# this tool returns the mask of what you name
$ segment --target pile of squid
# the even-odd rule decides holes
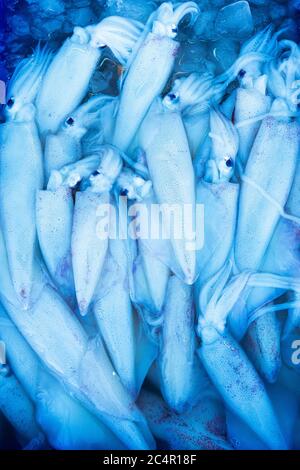
[[[0,126],[0,339],[6,355],[0,370],[0,424],[7,421],[21,449],[294,449],[300,447],[300,370],[288,356],[286,345],[299,335],[300,317],[300,189],[299,146],[300,48],[271,25],[258,31],[241,45],[238,58],[228,70],[220,74],[204,73],[174,74],[174,65],[180,46],[178,34],[183,24],[191,29],[200,12],[195,2],[166,3],[151,13],[146,23],[112,15],[91,26],[77,27],[57,52],[38,45],[31,56],[21,61],[8,83],[4,122]],[[129,213],[125,225],[121,219],[124,203],[131,207],[138,203],[139,207],[174,204],[192,207],[193,219],[199,205],[203,208],[194,241],[186,236],[160,239],[143,238]],[[109,48],[119,69],[118,96],[87,94],[91,76]],[[119,228],[115,237],[100,237],[98,232],[103,204],[115,209],[105,223]],[[134,236],[124,236],[129,226],[135,230]]]

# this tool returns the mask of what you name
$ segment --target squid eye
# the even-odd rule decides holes
[[[74,122],[74,119],[71,117],[70,117],[66,120],[66,124],[70,126],[73,126]]]
[[[120,191],[120,195],[124,197],[128,195],[128,190],[126,189],[124,189]]]
[[[233,166],[233,162],[231,158],[229,158],[225,163],[228,168],[232,168]]]
[[[170,100],[172,101],[176,99],[177,98],[176,94],[172,93],[169,93],[168,95]]]
[[[239,78],[243,78],[246,74],[246,71],[243,69],[241,69],[238,74]]]
[[[177,26],[173,25],[171,28],[171,31],[176,34],[177,34],[178,30]]]
[[[12,108],[13,104],[14,106],[15,101],[13,97],[11,97],[7,102],[7,106],[8,108]]]
[[[90,176],[97,176],[101,173],[97,170],[96,170],[90,174],[92,175]]]

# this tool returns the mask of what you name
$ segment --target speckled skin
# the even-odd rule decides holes
[[[227,406],[245,421],[268,446],[271,449],[286,449],[286,444],[280,429],[272,406],[262,381],[242,349],[227,333],[223,335],[216,335],[216,339],[211,342],[203,342],[198,352],[201,359],[212,381],[221,395]]]

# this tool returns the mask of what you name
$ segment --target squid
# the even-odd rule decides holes
[[[134,262],[134,291],[132,299],[135,304],[140,307],[143,311],[147,310],[151,317],[155,317],[160,314],[164,303],[169,275],[169,268],[162,260],[159,253],[160,241],[152,238],[150,233],[145,234],[135,230],[134,235],[137,240],[137,256]],[[131,207],[132,216],[136,217],[134,221],[136,226],[146,222],[147,228],[151,230],[144,218],[143,213],[144,209],[148,211],[146,217],[151,213],[151,205],[156,203],[151,181],[149,179],[145,179],[138,173],[129,168],[125,168],[118,177],[117,184],[121,194],[125,195],[130,201],[134,202],[132,209]],[[162,247],[166,248],[168,241],[166,240]]]
[[[142,34],[126,65],[127,71],[122,81],[120,100],[116,118],[115,129],[112,143],[123,151],[127,150],[152,103],[163,91],[174,65],[179,44],[175,39],[178,33],[178,24],[187,15],[191,15],[191,22],[195,21],[199,11],[198,6],[193,2],[186,2],[174,7],[171,2],[165,2],[150,16]]]
[[[164,98],[163,102],[169,109],[181,111],[183,120],[189,142],[192,158],[196,155],[197,151],[204,141],[209,129],[209,100],[213,83],[213,75],[208,73],[201,75],[197,73],[192,73],[187,77],[176,79],[170,92]]]
[[[272,117],[268,117],[263,120],[250,154],[242,179],[235,247],[235,258],[237,266],[241,271],[245,269],[258,269],[261,263],[275,228],[281,216],[289,217],[284,215],[284,207],[287,201],[296,169],[297,157],[299,150],[299,127],[297,122],[287,118],[279,119]],[[273,102],[271,111],[279,108],[284,113],[289,113],[283,100],[279,98]],[[274,167],[274,153],[278,156]],[[263,219],[264,223],[260,223]]]
[[[241,347],[226,330],[226,321],[229,313],[237,302],[250,288],[257,287],[263,288],[268,287],[293,290],[298,293],[300,288],[299,279],[293,277],[246,271],[234,276],[229,280],[233,263],[227,262],[221,270],[206,283],[201,292],[199,300],[201,313],[198,320],[197,332],[200,336],[202,343],[198,351],[199,356],[207,372],[229,409],[245,422],[270,449],[276,449],[286,448],[286,443],[279,426],[277,418],[262,381]]]
[[[181,112],[189,143],[192,157],[196,157],[200,154],[209,130],[210,108],[216,106],[224,97],[226,89],[231,82],[235,80],[241,68],[258,60],[260,63],[264,57],[261,53],[248,52],[241,57],[225,72],[219,76],[215,76],[211,73],[206,73],[200,74],[195,72],[185,77],[179,78],[175,80],[169,93],[165,96],[163,101],[165,106],[172,110],[178,110]]]
[[[117,236],[115,239],[110,239],[106,261],[104,265],[100,281],[95,293],[95,300],[93,308],[94,315],[103,339],[116,371],[120,377],[123,384],[132,396],[136,398],[137,392],[136,365],[135,362],[136,353],[135,342],[135,314],[131,303],[129,281],[129,271],[131,268],[126,247],[127,241]]]
[[[139,131],[139,136],[141,147],[146,154],[147,164],[155,195],[162,211],[166,212],[172,208],[178,211],[178,234],[171,234],[170,238],[173,251],[181,272],[180,276],[186,283],[191,284],[195,281],[196,273],[196,258],[194,245],[195,240],[194,221],[195,207],[195,179],[190,151],[185,129],[179,112],[172,111],[165,107],[159,97],[153,104]],[[191,229],[191,234],[185,234],[184,216]],[[164,230],[168,230],[167,224],[168,216],[163,223]]]
[[[75,283],[76,297],[81,315],[85,315],[88,311],[89,306],[92,300],[102,269],[108,247],[108,239],[109,233],[105,234],[98,233],[98,227],[101,217],[100,209],[108,206],[110,202],[110,191],[114,182],[121,170],[122,166],[122,160],[118,150],[110,146],[104,146],[101,151],[101,159],[99,167],[89,178],[89,186],[84,190],[76,193],[72,231],[71,247],[72,255],[72,263]]]
[[[6,245],[10,271],[17,298],[24,308],[28,308],[31,294],[34,258],[37,256],[36,252],[37,244],[35,214],[35,196],[37,191],[43,187],[43,164],[42,149],[35,121],[35,108],[33,104],[43,76],[47,71],[51,55],[47,49],[37,48],[32,57],[21,62],[17,68],[9,84],[7,92],[7,104],[5,110],[6,122],[0,126],[0,218]],[[16,181],[18,181],[18,188],[16,191]]]
[[[103,48],[108,46],[121,64],[126,61],[134,45],[140,36],[142,26],[139,22],[115,16],[105,18],[97,24],[84,27],[76,26],[71,37],[66,40],[54,57],[44,77],[36,100],[37,114],[37,121],[41,135],[45,137],[48,132],[56,134],[63,123],[67,118],[79,105],[87,93],[89,82],[101,57]]]
[[[48,133],[46,137],[45,144],[44,158],[45,178],[47,182],[53,170],[57,170],[69,164],[74,163],[82,158],[82,141],[84,136],[90,128],[99,127],[99,121],[102,108],[106,103],[108,99],[107,97],[100,95],[91,98],[70,114],[60,128],[57,133]]]
[[[39,190],[36,195],[36,223],[38,239],[41,252],[45,263],[52,279],[62,296],[73,310],[76,306],[76,300],[74,280],[72,267],[71,248],[71,240],[73,217],[74,206],[71,188],[63,185],[54,190]]]
[[[192,376],[194,369],[196,339],[194,326],[195,322],[192,287],[185,284],[175,276],[171,276],[169,280],[165,303],[163,311],[163,318],[159,340],[160,346],[158,361],[161,379],[162,389],[162,393],[166,402],[171,409],[180,414],[188,409],[190,405],[189,401],[193,381]]]
[[[203,247],[197,250],[197,262],[199,275],[195,285],[195,297],[198,298],[201,288],[208,279],[219,271],[226,261],[232,256],[238,207],[238,201],[240,186],[234,179],[236,159],[239,147],[239,138],[233,125],[221,112],[211,109],[210,114],[210,128],[211,150],[210,155],[203,164],[203,177],[197,182],[196,198],[197,204],[204,205],[204,242]],[[220,233],[219,224],[221,220],[224,230]],[[199,306],[196,301],[196,309]]]

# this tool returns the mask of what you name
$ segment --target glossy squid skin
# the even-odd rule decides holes
[[[194,326],[195,320],[194,313],[192,288],[184,283],[175,276],[171,276],[169,280],[163,312],[163,321],[161,329],[160,346],[160,351],[158,357],[158,361],[160,372],[162,393],[168,406],[177,413],[181,413],[190,407],[189,400],[191,393],[193,368],[194,364],[196,339]]]
[[[0,167],[0,216],[7,252],[10,272],[18,300],[25,308],[29,307],[33,277],[33,267],[37,245],[35,207],[35,196],[37,191],[43,187],[42,150],[36,126],[32,115],[28,121],[8,122],[0,126],[0,150],[1,154]],[[18,180],[18,188],[15,187]]]
[[[236,219],[238,207],[239,184],[227,182],[219,183],[210,183],[200,180],[197,185],[197,204],[204,204],[204,244],[202,248],[197,251],[197,261],[199,268],[199,276],[195,284],[195,299],[198,298],[201,288],[209,278],[221,269],[225,262],[231,255],[234,240]],[[221,234],[219,229],[219,223],[224,229]],[[215,217],[220,222],[217,224],[215,222]]]
[[[108,246],[108,238],[101,238],[97,236],[97,225],[99,221],[99,215],[97,215],[97,209],[102,204],[108,204],[110,199],[108,193],[102,194],[87,192],[78,192],[76,196],[73,227],[72,230],[72,258],[76,295],[80,311],[84,315],[86,314],[96,288],[103,265]]]
[[[118,150],[114,147],[108,145],[100,147],[97,153],[78,162],[73,165],[66,166],[66,184],[73,184],[86,179],[87,188],[76,192],[71,241],[72,262],[76,294],[79,310],[82,315],[86,314],[93,297],[103,266],[108,246],[108,241],[111,222],[110,204],[111,200],[110,191],[122,167],[122,160]],[[106,215],[109,219],[108,227],[102,227],[101,221]],[[96,162],[96,170],[92,171]]]
[[[262,85],[261,91],[258,84],[257,86],[258,89],[254,88],[249,89],[239,88],[236,93],[236,96],[234,112],[234,121],[237,127],[239,135],[240,145],[238,157],[242,168],[245,168],[248,158],[256,136],[261,124],[260,121],[248,124],[249,125],[243,125],[243,121],[249,119],[266,114],[271,110],[271,97],[266,95]],[[262,76],[261,80],[267,80],[267,76]]]
[[[125,80],[122,91],[117,115],[113,140],[113,144],[125,151],[126,151],[148,110],[153,100],[161,93],[170,74],[175,60],[175,55],[179,44],[169,38],[161,38],[149,33],[149,37],[141,47],[141,51],[131,65],[130,71]],[[155,66],[155,74],[149,75],[149,64],[154,65],[161,64],[161,71]]]
[[[134,313],[130,297],[128,282],[128,260],[125,245],[126,241],[119,239],[109,240],[109,245],[106,262],[103,268],[102,276],[96,291],[96,298],[94,308],[95,317],[105,344],[109,353],[116,370],[120,377],[122,382],[134,398],[137,393],[137,386],[135,360],[136,353],[135,348],[135,338]]]
[[[39,244],[44,260],[54,283],[56,284],[62,296],[71,307],[75,309],[75,288],[72,268],[71,249],[71,238],[74,206],[71,188],[62,186],[55,191],[43,190],[37,191],[36,204],[36,219]]]
[[[69,38],[65,42],[55,57],[50,66],[41,88],[37,101],[38,121],[40,132],[45,135],[49,132],[56,133],[67,115],[75,109],[85,96],[91,76],[101,56],[101,51],[87,44],[81,44]],[[74,77],[77,77],[74,83]]]
[[[177,205],[179,209],[183,210],[185,206],[191,209],[194,214],[195,202],[195,183],[193,167],[186,134],[181,116],[178,112],[173,112],[161,106],[159,99],[152,107],[143,123],[140,130],[140,136],[141,146],[144,150],[146,154],[148,168],[156,197],[159,204]],[[182,277],[184,281],[190,284],[194,282],[196,271],[196,261],[195,250],[186,248],[189,241],[184,233],[181,239],[171,238],[171,242],[177,262],[182,272]]]

